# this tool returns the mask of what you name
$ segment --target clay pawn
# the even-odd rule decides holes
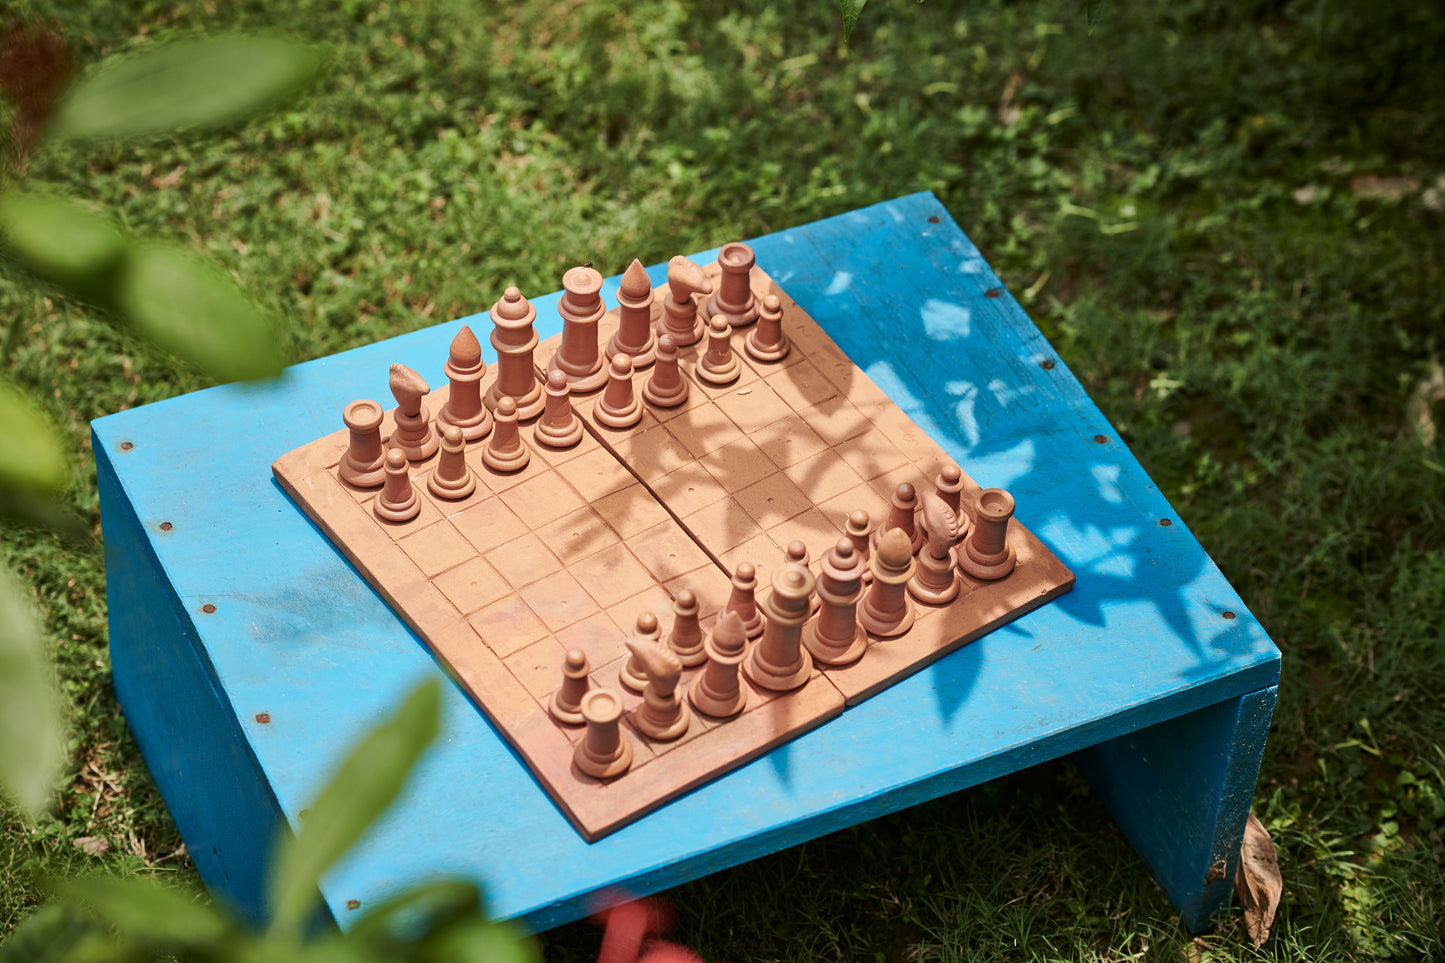
[[[707,306],[710,315],[726,317],[731,327],[740,328],[752,324],[759,316],[757,299],[750,287],[750,273],[756,262],[755,254],[748,245],[740,242],[725,244],[719,251],[717,261],[721,274],[716,291],[709,300]]]
[[[387,451],[385,458],[385,481],[381,492],[377,495],[373,505],[374,513],[383,520],[398,523],[409,521],[417,516],[420,510],[420,500],[410,479],[407,456],[400,449],[392,448]]]
[[[805,624],[802,643],[817,661],[826,665],[846,665],[857,661],[867,650],[867,634],[857,615],[857,604],[864,591],[862,575],[866,564],[857,552],[851,539],[844,536],[823,556],[816,594],[821,603],[817,618]]]
[[[908,537],[900,528],[886,530],[873,551],[870,562],[874,578],[859,610],[859,620],[870,634],[882,638],[891,638],[905,633],[911,628],[916,618],[916,610],[905,588],[916,567],[910,548]]]
[[[872,573],[869,565],[872,543],[872,523],[867,510],[859,509],[852,512],[846,521],[845,534],[853,544],[855,552],[861,560],[864,567],[863,580],[865,586],[872,582]]]
[[[1016,553],[1007,536],[1009,522],[1015,511],[1014,499],[1006,490],[991,487],[979,493],[975,504],[974,527],[958,554],[960,567],[964,573],[978,579],[990,580],[1005,577],[1016,567]]]
[[[803,627],[810,617],[809,601],[816,583],[815,577],[804,567],[795,563],[786,563],[773,573],[770,592],[762,602],[766,621],[764,632],[743,663],[743,671],[752,682],[771,691],[790,691],[805,684],[813,668],[812,656],[801,644]]]
[[[633,427],[641,420],[643,412],[640,399],[633,388],[633,370],[631,358],[625,354],[616,354],[610,362],[606,389],[593,408],[593,417],[602,425],[619,430]]]
[[[343,411],[343,420],[349,432],[349,444],[338,468],[339,475],[343,481],[357,488],[373,488],[382,484],[385,478],[385,456],[380,429],[383,418],[382,405],[367,399],[359,399],[347,405]]]
[[[720,387],[733,383],[740,376],[742,368],[740,360],[731,345],[731,329],[725,315],[715,315],[708,321],[708,348],[695,366],[695,374],[698,379],[712,385]]]
[[[489,386],[484,396],[484,404],[494,412],[501,397],[513,397],[520,420],[527,421],[541,413],[544,406],[542,387],[538,382],[534,365],[534,353],[539,341],[535,328],[536,310],[515,286],[510,286],[489,311],[493,329],[490,340],[497,353],[497,380]]]
[[[482,455],[483,463],[493,471],[504,474],[519,471],[526,467],[530,460],[530,450],[521,437],[518,425],[518,415],[516,403],[510,396],[502,396],[499,400],[495,411],[494,430]]]
[[[438,436],[432,431],[423,399],[430,391],[428,384],[417,372],[403,364],[391,364],[389,382],[391,390],[398,403],[394,413],[395,428],[389,440],[390,447],[402,450],[410,461],[420,461],[429,457],[438,450]]]
[[[623,705],[621,696],[611,689],[590,690],[581,700],[581,712],[587,728],[584,736],[574,751],[574,762],[577,768],[586,775],[601,779],[613,778],[627,771],[633,759],[633,746],[619,726]]]
[[[810,566],[810,554],[805,543],[799,539],[795,539],[786,546],[784,554],[784,561],[799,564],[806,568]],[[817,595],[812,595],[810,599],[810,612],[815,613],[819,610],[820,601]]]
[[[533,428],[533,437],[537,443],[551,449],[561,450],[572,447],[581,442],[584,432],[582,421],[571,406],[570,391],[565,373],[553,370],[549,375],[546,390],[546,403],[543,414]]]
[[[790,338],[782,331],[782,301],[775,295],[770,294],[763,299],[758,314],[758,324],[744,337],[744,346],[748,355],[758,361],[766,363],[778,362],[788,355],[791,347]]]
[[[566,375],[573,394],[587,393],[602,387],[608,380],[607,368],[599,351],[598,324],[606,312],[600,293],[603,281],[601,273],[588,266],[570,268],[563,276],[564,292],[557,309],[563,321],[562,342],[549,364],[549,371],[562,370]]]
[[[448,401],[436,415],[436,430],[440,436],[450,424],[461,429],[464,438],[471,443],[486,437],[492,429],[493,420],[491,414],[482,402],[481,383],[486,367],[481,355],[480,344],[469,326],[464,324],[450,344],[448,360],[444,366],[444,372],[450,382]]]
[[[957,556],[953,548],[956,517],[941,497],[931,491],[923,494],[923,527],[926,532],[925,542],[917,557],[915,573],[907,584],[909,594],[918,601],[934,605],[945,605],[959,596],[961,582],[956,572]]]
[[[695,591],[683,588],[674,599],[674,622],[667,640],[668,648],[679,657],[684,667],[695,667],[707,659],[699,617],[700,606]]]
[[[566,655],[562,670],[563,680],[548,704],[549,713],[556,719],[564,724],[576,726],[584,723],[581,707],[582,698],[589,692],[589,661],[581,649],[572,649]]]
[[[450,425],[445,428],[441,445],[441,453],[427,480],[427,488],[436,497],[449,500],[461,500],[475,492],[476,480],[472,471],[465,461],[466,440],[462,429],[456,425]]]
[[[655,367],[643,388],[642,394],[648,403],[661,408],[671,408],[683,404],[689,396],[689,384],[682,376],[678,360],[677,344],[671,334],[663,334],[657,340]]]
[[[647,682],[646,664],[634,653],[624,660],[619,672],[619,681],[627,688],[635,692],[642,692]],[[653,612],[641,612],[636,619],[633,638],[656,643],[661,637],[659,621]]]
[[[607,345],[606,354],[609,359],[619,353],[625,353],[631,357],[634,369],[646,368],[653,364],[655,357],[656,336],[653,324],[655,297],[649,277],[640,260],[634,259],[622,276],[618,296],[619,328]]]
[[[967,535],[971,527],[971,522],[963,506],[963,490],[962,473],[958,465],[951,463],[943,465],[934,482],[935,493],[940,497],[955,516],[954,542],[955,545]]]
[[[647,681],[643,690],[643,701],[633,717],[633,724],[648,738],[660,741],[669,741],[685,734],[691,721],[691,713],[676,692],[683,668],[680,658],[659,642],[643,639],[629,639],[626,643],[631,655],[642,663]]]
[[[756,603],[756,594],[757,582],[755,566],[748,562],[741,562],[736,568],[731,581],[731,593],[724,609],[737,612],[743,622],[745,632],[749,641],[757,638],[762,634],[764,626],[764,618]]]
[[[697,264],[682,256],[676,256],[670,260],[668,270],[668,292],[664,299],[663,314],[657,334],[670,334],[679,348],[697,343],[702,337],[704,326],[694,295],[710,295],[714,287]]]
[[[728,718],[742,711],[747,702],[747,690],[741,686],[738,674],[739,666],[745,656],[747,640],[742,620],[735,611],[723,611],[704,643],[707,662],[704,669],[694,677],[689,688],[689,700],[697,711],[714,718]]]
[[[917,524],[916,517],[918,502],[916,491],[913,485],[907,482],[902,482],[895,488],[889,513],[883,525],[872,534],[873,549],[876,553],[879,540],[884,532],[891,529],[901,529],[909,539],[912,553],[917,554],[923,542],[923,533]]]

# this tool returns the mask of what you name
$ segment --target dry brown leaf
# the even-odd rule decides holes
[[[1241,857],[1235,880],[1235,888],[1243,909],[1249,935],[1256,947],[1262,946],[1269,937],[1282,893],[1282,880],[1275,848],[1269,835],[1252,811],[1248,817],[1241,847]]]
[[[1380,200],[1395,203],[1419,189],[1419,182],[1411,177],[1383,177],[1368,174],[1354,177],[1350,184],[1352,192],[1358,197],[1368,200]]]

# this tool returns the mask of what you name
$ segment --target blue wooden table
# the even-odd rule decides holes
[[[1074,591],[947,657],[829,723],[593,844],[583,841],[477,709],[454,687],[447,687],[443,736],[402,799],[372,836],[322,882],[326,904],[340,925],[394,888],[441,874],[460,874],[484,885],[493,912],[544,928],[584,915],[599,891],[653,892],[781,848],[1056,757],[1073,755],[1192,929],[1227,901],[1275,698],[1280,653],[1058,357],[933,195],[919,194],[751,241],[759,263],[820,323],[853,360],[980,483],[1012,491],[1020,517],[1078,577]],[[460,325],[460,320],[294,367],[276,384],[219,387],[99,419],[93,426],[104,526],[114,679],[121,705],[202,876],[213,893],[262,920],[265,853],[280,824],[291,824],[353,741],[422,678],[437,673],[432,657],[271,479],[275,457],[334,429],[364,374],[395,361],[430,371]],[[560,331],[554,295],[534,297],[542,338]],[[500,292],[476,292],[480,313]],[[479,333],[491,330],[485,314],[468,319]],[[615,304],[616,278],[602,292]]]

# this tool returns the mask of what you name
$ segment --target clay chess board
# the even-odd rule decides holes
[[[664,743],[644,737],[631,720],[643,698],[618,683],[627,638],[641,612],[655,612],[666,638],[677,592],[690,587],[700,599],[703,631],[710,629],[731,590],[730,576],[741,561],[756,565],[760,602],[791,540],[805,542],[816,574],[820,557],[841,537],[848,514],[861,508],[881,525],[900,481],[928,491],[949,457],[883,393],[761,269],[754,267],[748,282],[757,298],[778,295],[791,351],[776,363],[760,363],[738,348],[743,367],[737,382],[716,388],[692,376],[707,339],[679,351],[690,397],[673,410],[646,405],[641,422],[623,431],[602,426],[591,414],[602,392],[571,399],[587,430],[577,447],[558,452],[533,443],[529,426],[521,428],[532,458],[522,471],[502,475],[482,465],[482,442],[468,447],[465,458],[477,480],[476,491],[460,501],[435,498],[422,481],[435,456],[410,465],[421,512],[406,523],[382,522],[371,510],[378,489],[357,489],[339,479],[338,466],[349,445],[345,428],[280,457],[272,469],[285,490],[449,669],[585,838],[595,841],[679,795],[805,732],[938,658],[1070,589],[1074,577],[1015,516],[1006,532],[1018,564],[1005,578],[984,582],[964,575],[960,597],[945,606],[918,605],[918,618],[906,635],[884,640],[872,638],[862,659],[842,668],[816,663],[804,686],[781,695],[742,679],[747,701],[742,713],[725,721],[694,713],[684,736]],[[564,657],[575,648],[588,655],[591,687],[614,689],[623,699],[622,731],[635,750],[627,772],[604,782],[581,773],[572,757],[585,728],[556,722],[546,707],[561,681]],[[440,357],[424,378],[436,387],[424,400],[430,413],[442,410],[449,392]],[[539,344],[534,356],[541,377],[560,337]],[[616,307],[597,326],[603,346],[618,328]],[[962,504],[970,507],[980,490],[964,470]],[[380,431],[388,438],[396,425],[388,410]],[[685,669],[679,694],[703,667]]]

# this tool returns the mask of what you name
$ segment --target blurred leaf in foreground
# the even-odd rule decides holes
[[[109,61],[79,82],[58,106],[49,134],[64,139],[143,136],[179,130],[223,126],[300,90],[312,79],[321,61],[317,50],[305,44],[285,38],[237,34],[175,42]]]
[[[120,232],[109,219],[69,199],[59,196],[10,190],[0,196],[0,230],[7,252],[39,276],[83,294],[93,295],[95,287],[104,283],[102,279],[124,254],[125,243]]]
[[[844,19],[844,39],[847,40],[856,23],[867,0],[839,0]]]
[[[0,492],[16,491],[33,494],[54,494],[63,489],[68,479],[67,463],[63,447],[56,431],[40,409],[17,387],[5,380],[0,380],[0,436],[6,445],[6,457],[0,459]]]
[[[121,315],[145,335],[222,380],[250,380],[277,375],[283,364],[274,323],[250,303],[234,281],[217,267],[170,245],[150,243],[136,245],[124,260],[113,292],[114,302]]]
[[[211,903],[197,900],[185,892],[146,878],[121,879],[97,876],[64,880],[57,888],[70,899],[86,904],[123,936],[133,937],[148,943],[158,943],[170,949],[203,950],[225,942],[234,936],[231,925]]]
[[[0,566],[0,784],[10,790],[19,804],[32,814],[41,811],[49,794],[63,753],[60,716],[44,655],[40,620],[26,589],[8,568]]]
[[[309,808],[301,831],[282,843],[271,886],[272,933],[298,935],[315,907],[318,878],[355,844],[399,795],[410,773],[439,730],[440,687],[434,679],[418,687],[395,713],[370,732],[349,754]]]

